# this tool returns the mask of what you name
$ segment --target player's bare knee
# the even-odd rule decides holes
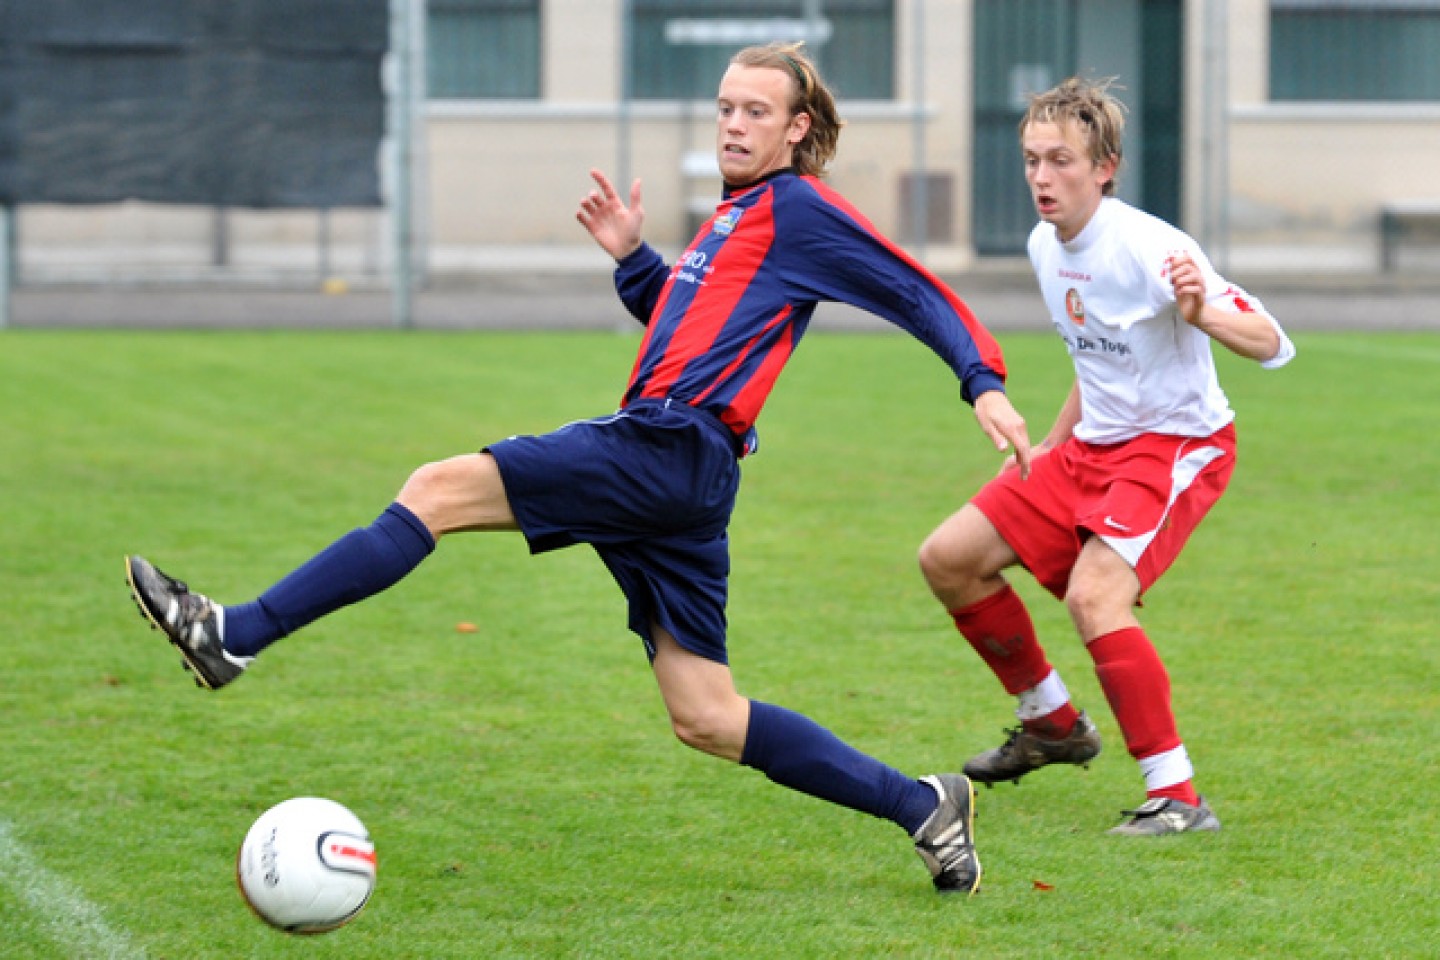
[[[744,738],[744,725],[736,720],[730,711],[719,706],[713,706],[671,713],[672,730],[679,741],[688,747],[707,754],[732,759],[738,759]]]
[[[963,556],[956,553],[950,540],[937,530],[922,543],[917,556],[920,569],[926,581],[934,588],[952,587],[958,582],[962,582],[974,575],[966,567]]]
[[[1000,572],[1015,559],[1013,553],[989,521],[973,504],[968,504],[933,531],[922,544],[918,553],[918,561],[922,574],[937,597],[948,602],[958,602],[979,597],[998,589]]]
[[[1123,614],[1128,608],[1123,604],[1118,603],[1114,592],[1098,581],[1077,578],[1072,580],[1066,592],[1065,605],[1081,636],[1092,637],[1095,633],[1095,624],[1106,622],[1113,619],[1118,611]]]
[[[426,463],[413,471],[397,495],[397,499],[422,518],[439,499],[446,488],[446,461]]]
[[[718,752],[719,739],[717,727],[712,723],[706,723],[703,718],[695,716],[672,717],[672,730],[679,741],[688,747],[706,753],[714,754]]]
[[[479,513],[475,492],[479,487],[474,466],[462,456],[424,464],[412,473],[397,496],[397,500],[416,515],[435,537],[458,530],[476,528],[476,524],[496,518]]]
[[[928,537],[919,550],[918,561],[923,576],[935,597],[950,611],[969,605],[1003,587],[1004,583],[999,574],[999,566],[974,545],[947,533],[944,528]]]
[[[935,535],[931,534],[921,545],[917,554],[917,560],[922,574],[928,583],[933,583],[937,576],[942,576],[944,572],[939,548],[935,541]]]

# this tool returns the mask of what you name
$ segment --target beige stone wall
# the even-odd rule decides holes
[[[1232,172],[1232,216],[1237,230],[1256,240],[1286,240],[1299,244],[1336,244],[1374,234],[1380,205],[1389,200],[1430,199],[1440,203],[1440,189],[1426,173],[1440,167],[1440,108],[1432,108],[1418,117],[1416,111],[1382,107],[1339,107],[1287,108],[1275,107],[1237,111],[1232,121],[1231,140],[1237,161]]]
[[[583,14],[545,18],[543,103],[535,104],[432,105],[428,127],[431,240],[439,250],[488,243],[538,244],[584,242],[572,217],[579,197],[589,186],[588,169],[593,166],[618,178],[624,131],[615,97],[620,82],[612,53],[617,39],[618,2],[606,0],[583,6]],[[969,245],[969,147],[970,62],[956,51],[970,48],[970,0],[931,1],[917,26],[912,3],[898,3],[897,103],[840,103],[847,125],[829,180],[884,231],[895,236],[901,226],[901,177],[916,164],[951,178],[950,207],[939,214],[956,228],[948,255],[963,257]],[[688,201],[693,196],[718,193],[719,183],[684,176],[684,154],[714,150],[714,111],[709,103],[665,104],[638,102],[631,104],[628,128],[630,174],[643,179],[648,238],[662,246],[675,246],[689,239]],[[927,74],[917,80],[906,52],[923,32]],[[924,103],[917,108],[913,95],[923,85]]]
[[[685,153],[713,150],[713,112],[710,104],[634,103],[630,108],[626,151],[618,99],[618,0],[564,0],[543,16],[542,101],[430,105],[419,123],[424,176],[417,199],[416,226],[433,269],[464,269],[498,248],[576,249],[590,242],[573,218],[593,165],[619,178],[623,161],[643,181],[649,238],[662,247],[676,247],[690,236],[689,199],[715,193],[718,184],[682,174]],[[1207,6],[1186,3],[1186,98],[1183,209],[1191,232],[1207,218],[1208,163],[1223,160],[1230,201],[1224,206],[1233,263],[1305,248],[1328,249],[1335,263],[1372,265],[1377,255],[1376,217],[1387,199],[1439,196],[1432,177],[1440,156],[1440,106],[1276,105],[1268,103],[1268,3],[1264,0],[1228,0],[1224,34],[1226,88],[1230,97],[1221,140],[1212,142],[1204,113]],[[896,102],[840,104],[848,123],[830,180],[885,232],[903,243],[902,181],[917,162],[950,182],[949,205],[935,212],[952,226],[949,242],[927,242],[923,255],[939,268],[963,267],[972,261],[970,210],[972,0],[927,0],[920,24],[912,0],[899,0]],[[100,208],[25,207],[18,218],[23,269],[58,271],[88,251],[129,260],[205,266],[212,260],[215,221],[213,211],[124,204]],[[319,267],[321,234],[328,230],[326,257],[335,271],[373,273],[388,264],[386,215],[375,211],[335,211],[324,224],[315,212],[231,212],[226,220],[233,263],[302,274]],[[925,77],[914,76],[916,37],[924,44]]]
[[[1289,104],[1269,102],[1269,5],[1267,0],[1228,0],[1225,66],[1229,89],[1227,175],[1229,192],[1228,219],[1233,260],[1261,266],[1371,268],[1378,262],[1378,217],[1381,206],[1389,201],[1428,198],[1440,202],[1440,192],[1426,172],[1440,166],[1440,106],[1415,104]],[[1203,61],[1199,27],[1203,4],[1191,3],[1186,16],[1192,42],[1186,62],[1199,68]],[[1187,157],[1198,157],[1203,149],[1195,116],[1187,118]],[[1198,168],[1186,180],[1188,187],[1198,187]],[[1190,89],[1189,103],[1199,102],[1194,84]]]

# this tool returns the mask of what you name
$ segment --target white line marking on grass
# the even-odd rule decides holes
[[[109,960],[144,960],[146,955],[122,934],[113,930],[105,923],[100,910],[64,879],[45,869],[19,840],[14,838],[10,823],[0,817],[0,882],[10,888],[45,924],[55,942],[66,947],[75,958],[105,958]]]

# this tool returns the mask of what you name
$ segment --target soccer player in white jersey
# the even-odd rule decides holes
[[[974,780],[989,783],[1018,778],[1049,763],[1087,764],[1101,749],[1096,725],[1075,706],[1037,639],[1028,611],[1002,573],[1020,563],[1068,608],[1127,744],[1144,777],[1148,796],[1111,833],[1146,836],[1220,828],[1219,820],[1194,786],[1194,771],[1172,713],[1168,672],[1134,612],[1143,594],[1174,561],[1187,539],[1227,486],[1235,461],[1234,414],[1217,380],[1210,341],[1270,368],[1285,365],[1296,353],[1290,340],[1260,302],[1218,275],[1190,236],[1114,197],[1125,114],[1108,83],[1071,79],[1033,98],[1019,129],[1025,172],[1039,219],[1027,245],[1048,312],[1074,363],[1075,381],[1051,429],[1036,449],[1028,480],[1010,464],[931,534],[920,549],[921,572],[959,630],[1017,701],[1018,724],[1001,746],[973,757],[963,769]]]

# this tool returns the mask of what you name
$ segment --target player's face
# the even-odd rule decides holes
[[[796,80],[782,70],[765,67],[730,65],[722,79],[717,100],[717,158],[723,178],[729,184],[738,186],[751,183],[772,172],[792,165],[794,146],[802,140],[809,127],[810,116],[802,112],[791,116],[789,105]]]
[[[1103,198],[1104,185],[1113,178],[1116,165],[1113,159],[1097,165],[1091,159],[1081,130],[1075,123],[1059,124],[1034,122],[1026,126],[1021,141],[1026,177],[1037,212],[1041,219],[1055,226],[1061,240],[1072,240],[1089,221]]]

